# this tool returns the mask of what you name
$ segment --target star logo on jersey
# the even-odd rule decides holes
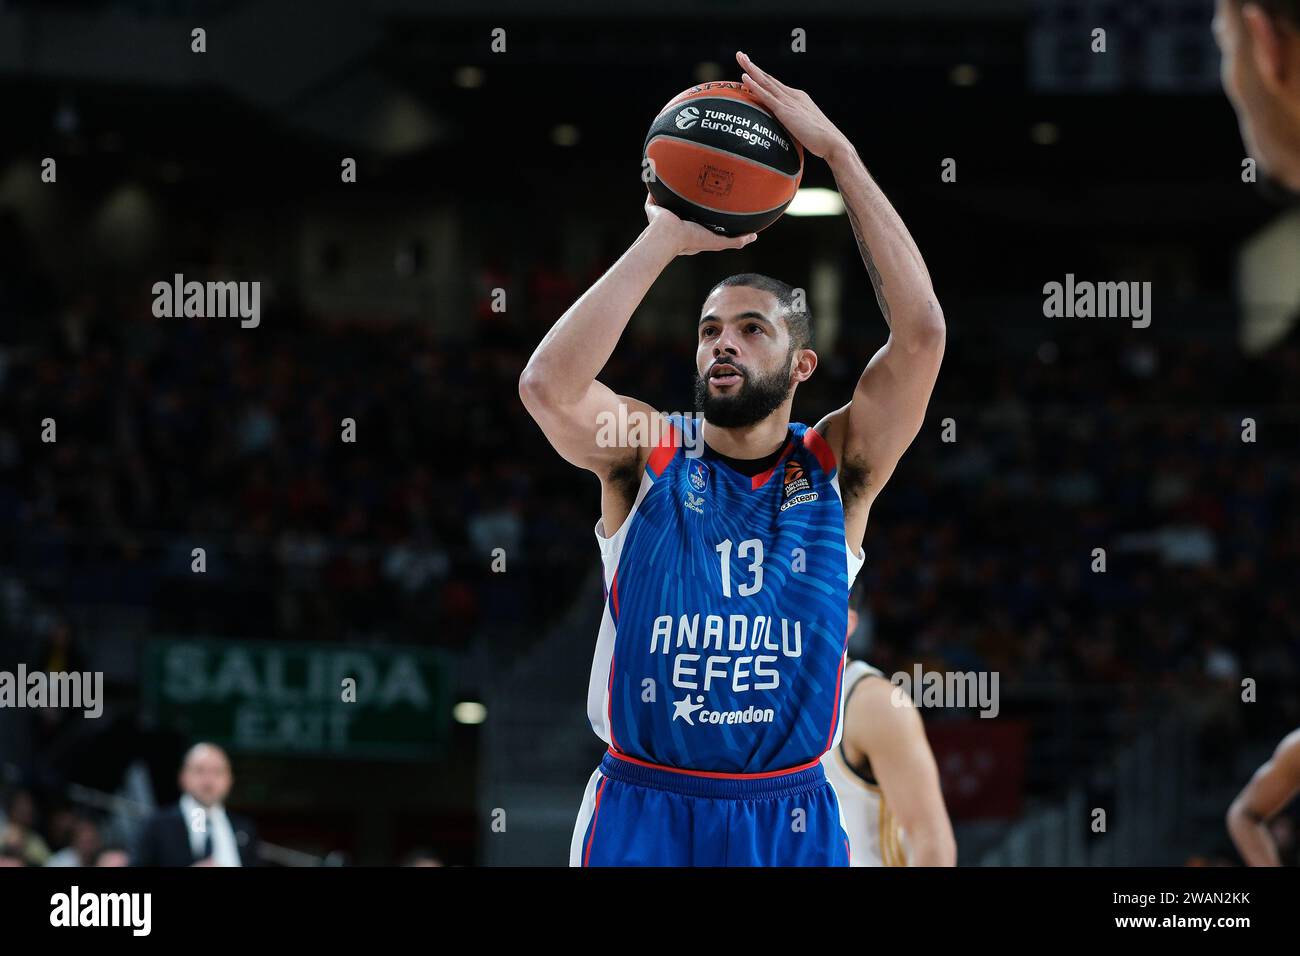
[[[688,510],[694,511],[702,515],[703,511],[704,499],[702,495],[698,496],[687,490],[683,503]]]
[[[674,701],[674,710],[672,719],[674,721],[680,717],[686,720],[687,723],[694,726],[693,714],[703,708],[703,696],[696,696],[697,703],[691,703],[690,696],[688,693],[681,701]]]

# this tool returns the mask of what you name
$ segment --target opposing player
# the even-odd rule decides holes
[[[1268,828],[1269,820],[1283,810],[1300,792],[1300,729],[1296,729],[1282,740],[1269,760],[1258,769],[1230,806],[1226,819],[1229,834],[1245,862],[1250,866],[1279,866],[1281,862],[1278,848]]]
[[[1265,177],[1295,197],[1300,199],[1300,0],[1218,0],[1212,28],[1222,54],[1221,73],[1224,89],[1238,116],[1244,143]]]
[[[738,53],[748,89],[813,154],[828,162],[839,186],[890,335],[867,365],[849,402],[811,427],[790,421],[794,391],[817,367],[808,318],[791,286],[760,275],[731,276],[709,292],[698,319],[696,405],[703,422],[677,417],[659,436],[634,426],[610,441],[610,424],[660,421],[655,410],[596,381],[639,302],[675,256],[742,247],[755,236],[724,239],[647,202],[648,225],[620,260],[567,311],[541,342],[520,378],[520,396],[558,453],[601,480],[601,518],[595,529],[603,560],[606,603],[591,674],[587,715],[609,750],[588,784],[573,836],[570,863],[578,865],[847,865],[850,853],[837,801],[819,760],[839,739],[848,591],[863,561],[861,545],[871,505],[920,427],[942,358],[946,328],[927,271],[911,237],[847,140],[805,93],[786,87]]]
[[[879,670],[861,661],[850,661],[844,675],[843,729],[841,742],[822,758],[825,771],[839,798],[850,842],[852,866],[956,866],[956,845],[940,787],[938,770],[917,708]],[[858,610],[851,605],[848,614],[848,634],[858,627]]]

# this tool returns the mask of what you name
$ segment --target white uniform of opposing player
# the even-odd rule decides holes
[[[824,769],[839,798],[844,826],[850,838],[850,861],[852,866],[908,866],[906,836],[897,823],[878,784],[865,778],[850,767],[844,756],[842,741],[838,743],[822,757]],[[873,675],[884,680],[884,675],[877,669],[860,661],[851,661],[845,668],[841,712],[847,715],[847,704],[853,689],[860,680]]]

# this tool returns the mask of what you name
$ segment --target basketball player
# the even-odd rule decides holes
[[[1300,729],[1296,729],[1281,741],[1269,761],[1262,765],[1232,803],[1226,817],[1229,834],[1247,866],[1281,866],[1278,847],[1268,827],[1269,820],[1283,810],[1300,791]]]
[[[790,285],[750,273],[718,282],[703,303],[697,324],[696,403],[703,422],[679,416],[650,439],[638,427],[608,441],[609,423],[660,421],[654,409],[597,381],[639,301],[675,256],[743,247],[756,237],[722,238],[647,201],[648,225],[616,264],[576,301],[545,337],[520,376],[520,397],[560,455],[601,479],[601,517],[595,529],[604,567],[606,602],[591,673],[587,716],[609,750],[586,788],[571,846],[572,865],[848,865],[849,848],[838,804],[819,758],[839,740],[848,592],[864,557],[861,546],[871,505],[921,426],[943,353],[945,326],[928,274],[911,236],[846,139],[805,93],[786,87],[738,53],[749,89],[810,153],[827,161],[836,179],[889,331],[888,341],[868,363],[848,403],[810,427],[790,420],[794,391],[817,370],[807,315]]]
[[[1300,199],[1300,0],[1218,0],[1212,28],[1222,54],[1221,74],[1224,89],[1237,114],[1245,146],[1257,163],[1265,181]]]
[[[852,866],[956,866],[956,846],[939,783],[938,770],[917,708],[877,669],[861,661],[849,662],[844,677],[843,730],[841,742],[823,757],[824,769],[840,800],[849,839]],[[858,626],[858,610],[851,605],[848,612],[848,634]]]

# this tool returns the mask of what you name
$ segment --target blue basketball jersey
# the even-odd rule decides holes
[[[672,434],[650,454],[631,512],[614,535],[604,536],[602,523],[595,527],[604,565],[605,606],[589,687],[588,714],[594,730],[614,752],[662,766],[706,772],[751,774],[790,770],[819,760],[839,740],[848,592],[864,558],[849,551],[834,456],[824,439],[805,424],[791,423],[784,453],[769,471],[750,478],[714,457],[689,455],[681,430],[696,423],[674,418]]]

